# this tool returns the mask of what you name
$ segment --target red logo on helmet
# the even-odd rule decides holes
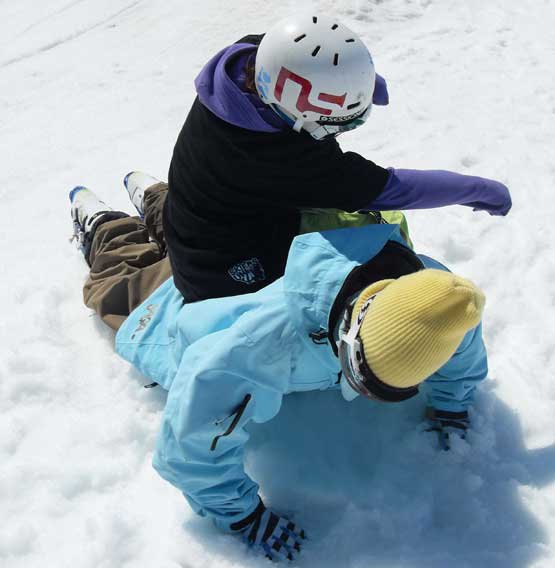
[[[291,80],[301,86],[301,91],[297,100],[296,107],[300,112],[311,111],[324,115],[330,115],[333,111],[330,109],[313,105],[309,100],[309,96],[312,90],[312,85],[309,80],[294,73],[282,66],[277,80],[274,93],[277,100],[281,102],[284,87],[287,80]],[[339,95],[335,95],[321,92],[318,96],[318,100],[336,105],[343,108],[347,94]]]

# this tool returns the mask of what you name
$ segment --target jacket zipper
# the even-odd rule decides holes
[[[214,437],[211,444],[210,451],[214,451],[220,438],[230,435],[233,431],[239,422],[251,398],[251,394],[247,394],[241,403],[237,408],[230,416],[235,415],[233,420],[225,432]],[[220,422],[216,422],[217,425]]]

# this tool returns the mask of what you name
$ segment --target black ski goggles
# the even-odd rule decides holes
[[[351,397],[346,396],[347,400],[354,398],[357,394],[376,401],[393,403],[404,401],[417,395],[419,391],[418,386],[403,388],[393,387],[380,380],[370,368],[365,359],[363,347],[359,337],[360,329],[365,315],[376,296],[372,295],[362,306],[355,323],[351,326],[352,306],[345,310],[339,330],[339,338],[337,342],[338,354],[342,370],[343,378],[355,394]]]

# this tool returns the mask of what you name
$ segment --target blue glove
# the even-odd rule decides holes
[[[289,520],[274,513],[267,509],[261,501],[256,510],[243,520],[231,525],[231,529],[242,534],[249,547],[256,547],[261,549],[270,560],[277,561],[283,559],[293,560],[299,553],[301,549],[301,541],[306,538],[305,532]]]
[[[466,432],[470,424],[467,411],[459,412],[453,412],[437,410],[432,408],[427,408],[426,415],[429,427],[425,431],[433,431],[437,432],[440,446],[444,451],[448,451],[451,447],[450,440],[450,436],[457,435],[463,439],[466,437]]]

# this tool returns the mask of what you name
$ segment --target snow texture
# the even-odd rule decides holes
[[[375,109],[367,126],[342,138],[342,144],[386,166],[450,169],[499,179],[511,187],[515,207],[508,218],[497,218],[457,207],[408,215],[417,248],[478,282],[488,295],[485,329],[492,373],[476,399],[468,441],[457,442],[450,453],[438,452],[433,435],[422,431],[423,398],[387,408],[359,400],[347,405],[334,393],[308,393],[288,396],[279,417],[252,430],[247,467],[261,485],[268,504],[299,521],[311,537],[295,566],[329,568],[552,567],[555,563],[555,380],[555,287],[553,203],[555,115],[555,3],[551,0],[323,0],[302,5],[334,14],[366,39],[379,70],[389,81],[391,106]],[[2,149],[0,249],[2,263],[0,337],[0,565],[11,568],[262,567],[268,562],[190,511],[180,493],[156,475],[150,464],[164,401],[163,393],[141,387],[147,381],[112,352],[113,334],[82,305],[81,290],[87,269],[79,253],[69,245],[70,223],[67,193],[76,184],[86,184],[117,208],[133,211],[120,181],[129,170],[140,169],[165,179],[174,142],[194,96],[193,80],[204,62],[220,48],[248,33],[260,33],[298,3],[230,0],[22,0],[0,3],[0,145]]]

